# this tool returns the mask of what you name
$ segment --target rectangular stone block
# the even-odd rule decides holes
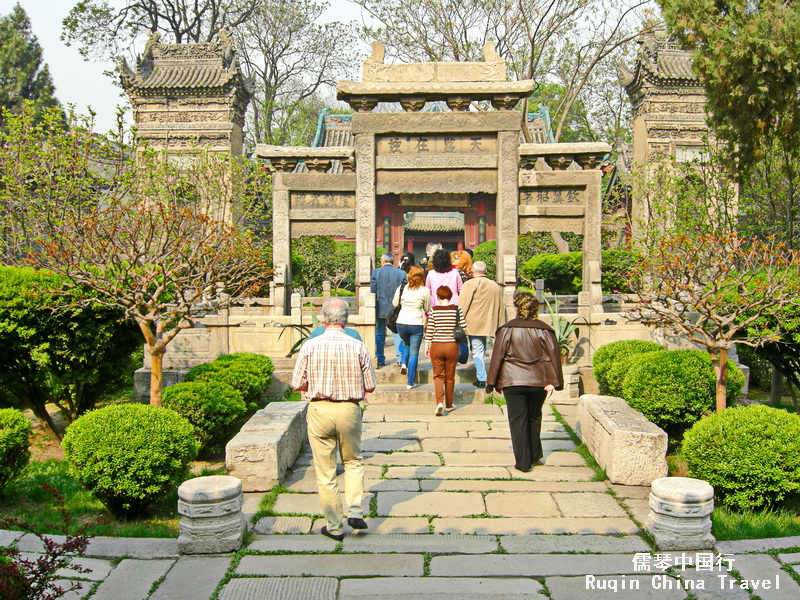
[[[154,582],[165,576],[174,564],[175,560],[148,560],[126,559],[121,561],[105,580],[99,585],[93,597],[98,600],[140,600],[147,597]]]
[[[232,559],[228,556],[210,557],[183,556],[179,559],[156,590],[149,598],[149,600],[177,600],[183,598],[206,598],[211,596],[225,575]]]
[[[500,543],[508,554],[549,554],[558,553],[573,554],[577,553],[610,554],[649,552],[650,548],[642,538],[631,535],[623,537],[617,537],[601,535],[510,535],[500,537]]]
[[[253,427],[245,426],[226,446],[226,467],[229,475],[242,479],[242,488],[244,492],[267,491],[283,480],[287,471],[294,463],[307,439],[305,415],[307,408],[307,402],[286,402],[284,403],[272,403],[252,417]]]
[[[237,574],[273,577],[288,576],[298,577],[310,574],[317,576],[344,577],[407,576],[423,576],[423,555],[361,555],[357,557],[350,555],[287,555],[265,556],[244,556],[237,569]]]
[[[219,600],[299,600],[336,600],[338,584],[338,580],[330,577],[282,577],[280,578],[239,578],[233,579],[225,585],[219,596]]]
[[[344,543],[344,552],[367,553],[415,553],[424,552],[438,554],[481,554],[497,552],[497,542],[495,536],[481,536],[449,534],[445,535],[429,534],[418,535],[410,534],[384,534],[362,533],[357,536],[347,537]]]
[[[632,520],[619,518],[585,518],[565,517],[543,518],[527,518],[507,517],[505,518],[435,518],[432,523],[435,533],[453,533],[499,535],[536,534],[602,534],[606,535],[621,534],[639,534],[639,528]]]
[[[430,515],[453,516],[479,515],[483,513],[485,509],[483,498],[480,493],[434,492],[417,493],[411,492],[383,492],[378,494],[378,514],[382,516],[397,516],[401,517]]]
[[[611,482],[626,485],[650,485],[654,479],[666,476],[668,471],[666,462],[667,438],[666,433],[628,405],[624,400],[615,397],[585,394],[579,398],[576,431],[599,464],[605,469]]]
[[[446,598],[465,600],[542,600],[542,585],[535,580],[518,578],[491,579],[469,578],[427,578],[404,578],[350,579],[343,580],[340,587],[339,600],[373,598],[380,600],[406,600],[410,598],[417,600],[439,600]]]

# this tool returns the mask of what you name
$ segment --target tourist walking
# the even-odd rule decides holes
[[[399,268],[407,274],[410,268],[415,265],[415,257],[413,253],[408,253],[401,256]]]
[[[386,252],[381,257],[381,266],[372,272],[370,283],[370,291],[376,294],[376,331],[375,336],[377,365],[381,366],[385,365],[385,349],[386,319],[393,308],[392,299],[396,290],[406,279],[405,271],[393,266],[394,258],[393,254]],[[398,366],[401,361],[398,354],[397,359]]]
[[[407,276],[408,282],[406,286],[401,285],[395,293],[392,305],[401,307],[397,320],[398,333],[402,340],[402,358],[401,373],[407,374],[407,389],[413,389],[416,385],[416,379],[419,351],[422,341],[426,315],[430,309],[430,292],[424,285],[424,270],[418,266],[411,266]]]
[[[486,276],[487,266],[484,261],[476,261],[472,266],[472,278],[465,282],[459,295],[458,304],[467,324],[469,343],[475,366],[476,374],[476,379],[473,385],[480,388],[484,388],[486,384],[486,378],[485,353],[487,338],[492,337],[505,320],[505,308],[503,302],[503,290],[501,286]]]
[[[445,410],[450,411],[453,407],[453,400],[456,368],[458,361],[459,350],[453,334],[454,327],[457,323],[466,331],[467,327],[464,317],[456,305],[452,304],[452,290],[446,286],[440,286],[437,290],[438,305],[432,307],[428,315],[427,325],[425,333],[425,356],[431,360],[434,377],[435,396],[437,404],[435,414],[440,417]]]
[[[343,332],[348,316],[348,304],[339,298],[332,298],[323,304],[322,315],[326,330],[323,335],[306,341],[301,348],[292,377],[292,388],[303,392],[310,402],[306,416],[308,437],[314,460],[320,504],[327,523],[320,531],[323,535],[338,541],[343,539],[343,513],[337,478],[337,449],[344,467],[345,500],[348,506],[348,525],[355,529],[366,529],[368,525],[363,518],[363,483],[364,473],[361,450],[362,410],[359,404],[376,386],[376,377],[366,346]]]
[[[450,254],[452,266],[458,271],[463,283],[472,278],[472,257],[465,251],[455,251]]]
[[[462,283],[461,277],[456,269],[454,269],[449,254],[444,249],[439,249],[434,252],[432,259],[433,269],[428,271],[426,279],[426,286],[429,290],[431,294],[431,305],[435,307],[438,303],[437,291],[440,286],[447,286],[451,291],[453,304],[457,302]]]
[[[563,377],[558,345],[552,328],[538,319],[538,300],[529,292],[516,292],[513,297],[517,316],[498,329],[486,381],[486,392],[491,394],[495,390],[505,396],[516,470],[528,472],[543,457],[540,435],[543,405],[548,392],[563,388]]]

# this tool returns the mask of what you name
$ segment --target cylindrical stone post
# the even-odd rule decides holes
[[[181,516],[179,524],[180,534],[178,540],[179,551],[184,554],[208,554],[232,552],[241,548],[246,525],[242,512],[243,497],[241,479],[229,476],[209,476],[195,478],[185,482],[178,488],[178,512]]]
[[[675,551],[709,549],[713,547],[715,540],[711,533],[711,515],[713,511],[713,487],[707,482],[697,479],[682,477],[665,477],[653,480],[649,499],[650,511],[645,528],[652,537],[660,550]]]

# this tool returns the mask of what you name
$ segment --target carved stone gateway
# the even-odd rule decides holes
[[[583,315],[589,323],[593,312],[601,311],[600,269],[601,173],[597,168],[611,148],[606,144],[521,144],[522,115],[512,108],[535,89],[532,81],[506,82],[505,64],[489,42],[484,48],[484,62],[384,64],[382,44],[374,42],[372,56],[363,64],[363,82],[339,81],[338,98],[347,101],[357,112],[350,118],[351,146],[302,148],[258,146],[257,154],[273,167],[274,261],[280,265],[286,282],[290,282],[290,239],[301,235],[335,231],[339,236],[356,240],[356,284],[361,308],[374,264],[375,247],[385,245],[397,255],[403,252],[402,240],[393,238],[392,218],[402,227],[403,219],[384,216],[378,223],[376,205],[393,205],[401,218],[403,209],[463,211],[481,230],[485,239],[497,238],[497,280],[506,286],[508,306],[517,282],[517,243],[520,233],[531,231],[569,231],[584,235],[584,285],[580,300]],[[372,113],[372,109],[384,102],[399,102],[404,113]],[[497,110],[468,110],[474,101],[489,101]],[[445,102],[451,111],[423,111],[430,102]]]

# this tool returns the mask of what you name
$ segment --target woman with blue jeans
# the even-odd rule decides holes
[[[425,285],[425,278],[424,271],[419,266],[411,266],[407,274],[407,284],[400,287],[396,292],[393,299],[393,305],[402,307],[397,319],[398,333],[403,342],[403,349],[401,373],[407,374],[407,389],[413,389],[416,385],[416,378],[419,350],[422,342],[425,320],[427,313],[430,309],[430,292]]]

